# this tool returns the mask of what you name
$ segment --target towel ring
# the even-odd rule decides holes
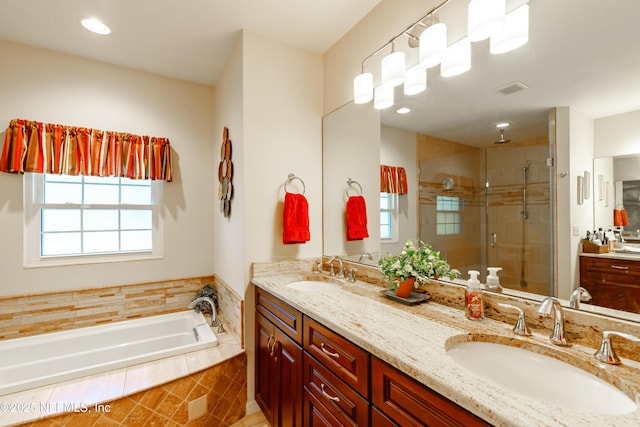
[[[287,187],[287,183],[288,183],[293,180],[298,180],[301,182],[302,186],[302,193],[300,194],[304,194],[306,190],[306,188],[303,180],[292,173],[291,172],[288,176],[288,178],[286,182],[285,180],[284,186],[285,192],[288,192]]]
[[[355,189],[358,192],[354,195],[362,195],[362,187],[358,182],[353,180],[349,177],[346,181],[349,187],[353,187],[355,188],[357,185],[357,189]],[[351,188],[347,188],[345,192],[346,197],[348,198],[352,195],[349,194],[349,189]]]

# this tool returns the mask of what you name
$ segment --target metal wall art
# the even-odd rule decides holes
[[[227,127],[224,127],[223,132],[223,140],[221,146],[221,160],[219,164],[218,175],[219,184],[218,193],[218,197],[220,201],[220,211],[223,213],[224,217],[229,217],[231,210],[231,200],[233,196],[233,186],[232,182],[233,174],[233,164],[231,160],[232,144],[229,135],[229,131]]]

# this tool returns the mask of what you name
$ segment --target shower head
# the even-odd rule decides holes
[[[504,129],[499,129],[500,134],[500,138],[499,140],[494,142],[495,144],[499,144],[508,143],[512,141],[508,139],[505,139],[504,134]]]

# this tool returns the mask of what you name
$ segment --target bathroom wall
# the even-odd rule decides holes
[[[408,239],[416,239],[418,235],[418,222],[417,218],[418,210],[417,204],[418,182],[418,163],[416,159],[417,145],[415,133],[401,130],[382,125],[380,139],[380,164],[399,166],[405,167],[408,184],[408,194],[398,196],[398,221],[399,235],[396,242],[388,242],[381,241],[380,255],[383,256],[387,253],[397,253]]]
[[[3,131],[11,119],[18,118],[150,135],[169,137],[173,148],[174,182],[164,184],[164,258],[159,260],[26,269],[22,267],[23,242],[22,229],[23,207],[23,176],[1,173],[0,178],[0,233],[3,237],[0,247],[0,297],[110,286],[213,274],[214,247],[211,243],[215,237],[211,221],[218,207],[216,203],[215,153],[219,152],[220,133],[210,125],[213,114],[213,88],[174,80],[145,73],[0,40],[0,55],[3,64],[0,76],[0,137],[4,139]]]
[[[600,118],[594,120],[594,153],[593,157],[606,157],[640,153],[640,110],[637,111]]]

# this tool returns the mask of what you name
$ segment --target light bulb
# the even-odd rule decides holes
[[[525,4],[506,15],[504,27],[490,38],[490,53],[497,54],[508,52],[528,43],[529,27],[529,6]]]
[[[354,78],[354,104],[363,104],[368,102],[373,99],[373,73],[365,73],[363,72]]]
[[[442,23],[437,23],[425,29],[420,36],[419,41],[419,51],[420,65],[424,68],[431,68],[441,63],[446,53],[447,47],[447,31],[446,24]]]
[[[448,47],[447,53],[441,65],[441,77],[452,77],[463,73],[469,70],[471,66],[471,44],[467,37]]]
[[[405,53],[401,51],[397,51],[389,54],[382,59],[381,64],[381,85],[393,87],[400,85],[404,82],[406,65],[406,60]]]
[[[483,40],[491,36],[500,30],[504,25],[506,9],[505,0],[470,0],[468,7],[468,37],[470,41],[475,42]]]

